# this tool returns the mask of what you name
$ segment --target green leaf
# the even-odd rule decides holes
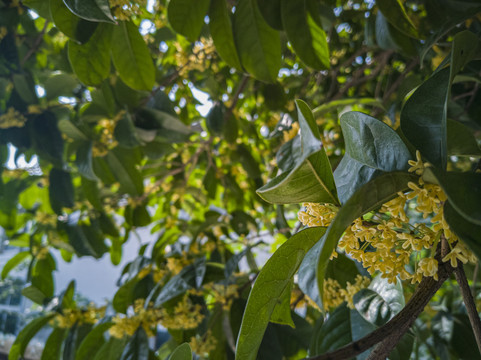
[[[94,181],[98,181],[98,177],[95,174],[93,167],[92,154],[92,150],[93,142],[83,142],[78,148],[76,152],[76,157],[75,164],[77,165],[79,173],[84,177],[89,180]]]
[[[46,341],[45,346],[42,352],[41,360],[60,360],[62,345],[66,332],[66,330],[61,328],[55,328],[51,333]]]
[[[303,62],[310,67],[316,70],[320,70],[329,69],[330,65],[329,58],[329,51],[327,41],[327,37],[324,31],[312,18],[307,8],[307,0],[298,1],[286,0],[281,0],[281,6],[282,22],[288,39],[296,53]]]
[[[98,228],[87,225],[82,225],[78,226],[73,224],[64,225],[64,228],[68,236],[69,243],[73,248],[79,257],[84,256],[91,256],[95,258],[100,258],[108,250],[105,245],[103,236]]]
[[[275,82],[281,65],[281,46],[278,32],[268,26],[263,18],[257,5],[257,0],[246,0],[238,2],[234,16],[234,36],[241,62],[246,71],[258,79],[267,82]]]
[[[15,340],[11,348],[8,356],[8,360],[18,360],[23,357],[23,355],[30,341],[56,314],[50,314],[48,315],[42,316],[31,321],[20,331]]]
[[[334,177],[336,184],[338,193],[341,203],[345,203],[357,189],[371,180],[386,172],[407,170],[409,166],[407,161],[411,159],[411,155],[407,147],[395,131],[387,125],[380,121],[363,113],[357,112],[349,112],[342,115],[340,121],[345,143],[346,152],[334,173]]]
[[[391,284],[385,279],[380,276],[376,276],[367,289],[361,289],[358,293],[354,295],[353,301],[357,310],[366,320],[375,325],[379,326],[383,325],[398,313],[400,312],[405,305],[402,283],[398,279],[395,284]]]
[[[104,333],[114,324],[111,322],[105,322],[97,325],[90,331],[82,341],[79,346],[76,352],[76,359],[93,359],[95,355],[99,349],[105,342]]]
[[[450,74],[449,69],[444,69],[433,75],[420,86],[416,90],[406,102],[401,113],[401,128],[405,136],[426,159],[437,167],[446,168],[447,160],[447,127],[446,122],[447,100],[449,92],[449,80]]]
[[[323,104],[317,107],[312,110],[313,114],[316,119],[321,117],[321,115],[340,108],[344,108],[353,105],[373,106],[374,107],[385,110],[382,102],[377,99],[373,98],[350,98],[348,99],[343,99],[331,101]]]
[[[291,279],[289,285],[285,288],[283,292],[279,297],[278,301],[273,310],[270,318],[270,322],[285,325],[291,326],[292,328],[296,328],[292,318],[290,305],[291,301],[291,295],[293,283],[293,279]]]
[[[118,122],[114,130],[114,135],[119,143],[119,145],[125,148],[134,148],[140,145],[140,142],[138,137],[136,131],[132,118],[129,113],[125,113]]]
[[[40,305],[44,305],[44,301],[46,300],[46,297],[44,293],[38,288],[32,285],[30,285],[21,290],[22,295],[33,302]]]
[[[376,4],[379,8],[387,20],[395,27],[400,31],[409,36],[414,38],[418,38],[419,36],[418,32],[415,26],[411,20],[408,16],[404,7],[400,0],[385,0],[376,2]]]
[[[95,32],[87,43],[82,45],[70,40],[68,43],[68,57],[73,70],[81,82],[87,85],[99,85],[102,81],[108,77],[111,68],[110,59],[110,49],[112,41],[112,26],[108,24],[99,24]]]
[[[139,32],[139,29],[131,22],[123,21],[113,28],[111,48],[113,62],[118,72],[121,79],[130,87],[136,90],[151,90],[155,83],[155,74],[156,70],[148,47]]]
[[[481,225],[481,174],[477,173],[460,173],[448,172],[444,173],[437,169],[430,167],[425,170],[424,179],[427,181],[438,183],[444,191],[449,200],[450,203],[456,210],[460,214],[469,221],[477,225]],[[432,181],[433,177],[436,181]]]
[[[458,121],[448,119],[447,124],[447,139],[448,155],[464,156],[468,156],[477,157],[481,156],[481,150],[478,145],[475,137],[472,130]]]
[[[87,42],[95,31],[98,23],[85,20],[78,17],[71,12],[66,6],[63,0],[50,0],[50,12],[56,27],[67,36],[81,43]]]
[[[74,189],[71,178],[70,173],[62,170],[56,169],[51,169],[49,176],[49,197],[51,206],[55,213],[60,214],[62,213],[62,208],[72,208],[74,205]]]
[[[469,221],[463,216],[455,210],[455,209],[449,201],[447,201],[444,206],[444,217],[450,228],[461,240],[465,242],[474,254],[481,260],[481,226],[475,224]]]
[[[451,69],[450,84],[452,83],[457,73],[463,69],[465,65],[475,57],[477,50],[479,46],[479,41],[478,37],[470,31],[466,30],[460,32],[455,35],[452,42],[451,59]]]
[[[228,9],[226,0],[211,0],[209,12],[209,29],[217,51],[222,59],[230,66],[235,68],[240,71],[242,71],[242,66],[235,45],[234,36],[232,27],[231,14]]]
[[[339,282],[341,286],[345,287],[348,281],[349,283],[354,284],[356,277],[360,274],[358,266],[356,265],[356,261],[352,260],[344,254],[340,253],[330,261],[327,268],[325,277],[333,279]]]
[[[169,360],[192,360],[192,351],[190,346],[188,343],[184,343],[180,345],[179,345],[172,353],[169,358]]]
[[[108,153],[106,157],[106,160],[110,168],[116,179],[120,184],[120,190],[133,196],[139,196],[143,194],[143,179],[136,167],[136,161],[129,149],[123,149],[118,147]]]
[[[353,195],[340,209],[328,228],[325,235],[321,240],[319,256],[317,262],[317,282],[321,300],[323,297],[323,285],[325,274],[329,261],[331,255],[343,233],[352,222],[359,217],[379,207],[396,196],[397,192],[408,189],[407,183],[411,181],[417,181],[417,176],[408,173],[400,172],[384,173],[358,189]]]
[[[131,339],[127,344],[119,360],[149,360],[149,349],[148,338],[146,333],[142,326],[140,326],[135,333]]]
[[[79,84],[75,77],[71,75],[67,74],[59,74],[49,77],[45,82],[44,87],[46,92],[46,96],[47,100],[57,99],[60,96],[73,96],[73,91]]]
[[[239,335],[237,340],[236,355],[236,360],[241,360],[256,359],[256,355],[272,313],[276,305],[280,300],[285,288],[288,287],[291,281],[307,251],[312,247],[325,232],[325,228],[317,227],[313,227],[302,231],[296,234],[286,241],[271,257],[267,262],[259,274],[250,293],[247,305],[245,310]]]
[[[29,251],[23,251],[16,254],[7,261],[4,266],[2,270],[1,275],[2,279],[5,279],[12,270],[22,263],[28,258],[31,258],[31,255]]]
[[[64,0],[65,5],[76,15],[86,20],[97,22],[107,22],[116,23],[110,11],[110,6],[108,0]]]
[[[339,204],[338,198],[331,167],[329,160],[322,146],[317,125],[309,108],[303,101],[297,100],[298,115],[301,132],[301,155],[295,167],[291,170],[285,172],[273,179],[257,191],[260,197],[269,202],[279,204],[309,202],[317,202]]]
[[[282,20],[281,15],[281,0],[257,0],[258,7],[261,13],[268,25],[274,29],[279,30],[283,30]]]
[[[143,108],[138,111],[136,118],[136,126],[148,130],[157,129],[157,137],[171,143],[186,141],[192,132],[193,131],[177,118],[166,112],[148,108]]]
[[[209,8],[209,0],[171,0],[168,5],[167,12],[169,22],[174,30],[178,33],[188,38],[192,42],[196,41],[199,36],[203,26],[205,17]]]

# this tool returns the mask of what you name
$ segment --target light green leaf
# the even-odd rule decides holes
[[[4,266],[2,270],[1,275],[2,279],[5,279],[12,270],[22,263],[28,258],[31,258],[31,255],[29,251],[23,251],[16,254],[7,261]]]
[[[302,154],[294,168],[281,174],[256,191],[263,199],[269,202],[279,204],[309,202],[318,202],[339,204],[338,198],[331,167],[329,160],[322,146],[317,125],[309,108],[303,101],[297,100],[298,115],[301,132],[301,150]]]
[[[192,360],[192,351],[190,345],[187,343],[183,343],[176,348],[171,355],[170,354],[169,360]]]
[[[217,51],[222,59],[230,66],[235,68],[240,71],[242,71],[242,66],[235,45],[232,27],[231,15],[227,6],[226,0],[211,0],[209,12],[209,29]]]
[[[417,181],[417,176],[408,173],[400,172],[384,173],[358,189],[353,195],[340,209],[328,228],[326,234],[321,240],[319,257],[317,263],[317,281],[321,300],[323,297],[323,285],[326,271],[329,261],[331,255],[343,233],[352,222],[359,217],[379,207],[396,196],[397,192],[408,189],[407,183],[411,181]]]
[[[321,105],[317,107],[312,110],[313,114],[316,119],[322,117],[320,116],[324,114],[339,108],[343,108],[355,105],[372,106],[381,109],[385,110],[383,105],[381,101],[377,99],[373,98],[351,98],[345,99],[335,100]]]
[[[64,0],[65,5],[76,15],[86,20],[97,22],[107,22],[116,23],[110,11],[110,6],[108,0]]]
[[[395,27],[400,31],[409,36],[414,38],[418,38],[419,36],[418,32],[415,26],[411,20],[408,16],[404,7],[400,0],[383,0],[381,1],[377,1],[376,4],[379,8],[387,20]]]
[[[481,174],[469,172],[470,173],[460,173],[450,172],[444,173],[437,169],[430,167],[425,170],[424,179],[427,181],[438,183],[444,191],[448,198],[451,204],[456,210],[460,214],[469,221],[477,225],[481,225]],[[435,181],[431,181],[434,177]]]
[[[111,49],[113,61],[121,79],[130,87],[136,90],[151,90],[155,83],[155,74],[156,70],[148,47],[139,32],[139,30],[132,22],[122,21],[113,29]]]
[[[8,356],[8,360],[18,360],[23,357],[23,355],[30,341],[56,314],[50,314],[35,319],[29,322],[20,332],[17,336],[11,348]]]
[[[258,8],[257,0],[243,0],[238,3],[236,9],[234,16],[234,36],[241,62],[246,71],[258,79],[267,82],[275,82],[281,65],[281,49],[280,38],[278,32],[268,26]]]
[[[105,342],[104,333],[114,324],[111,322],[105,322],[97,325],[87,334],[78,347],[76,354],[76,359],[93,359],[95,355],[101,347]]]
[[[296,234],[286,241],[271,257],[264,266],[256,280],[250,293],[239,334],[237,341],[236,354],[236,360],[252,360],[256,359],[256,355],[272,313],[281,296],[293,277],[306,253],[319,239],[324,233],[326,228],[314,227],[302,231]]]
[[[81,82],[87,85],[98,85],[109,75],[111,66],[110,61],[110,49],[112,37],[112,26],[108,24],[99,24],[95,32],[87,43],[82,45],[70,40],[68,43],[68,57],[73,70]]]
[[[180,34],[188,38],[192,42],[196,41],[199,36],[203,26],[205,17],[209,8],[209,0],[171,0],[168,5],[167,12],[169,22],[174,30]]]
[[[481,156],[481,150],[478,145],[475,137],[472,130],[458,121],[448,119],[447,124],[447,145],[448,155],[465,156],[470,156],[477,157]]]
[[[330,65],[329,58],[329,51],[327,41],[327,37],[324,31],[312,18],[307,8],[307,0],[296,1],[288,0],[281,0],[281,6],[282,22],[288,39],[296,53],[303,62],[310,67],[317,70],[329,69]]]
[[[46,93],[46,99],[51,100],[57,98],[60,96],[73,96],[73,91],[79,84],[75,77],[71,75],[67,74],[58,74],[48,78],[45,82],[44,86]]]
[[[336,169],[334,175],[338,193],[341,203],[345,203],[357,189],[374,178],[386,172],[407,170],[409,166],[407,161],[411,159],[411,155],[407,147],[395,131],[387,125],[380,121],[363,113],[357,112],[349,112],[342,115],[340,121],[345,143],[346,153]]]

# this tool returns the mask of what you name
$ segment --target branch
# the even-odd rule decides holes
[[[481,354],[481,321],[479,317],[473,297],[471,292],[469,286],[462,264],[459,264],[457,268],[454,271],[455,276],[458,283],[460,287],[461,292],[466,308],[469,319],[474,333],[478,349]]]
[[[47,29],[49,24],[49,20],[46,20],[43,28],[37,37],[33,45],[26,54],[24,58],[21,60],[20,65],[23,66],[26,62],[38,49],[42,41]]]
[[[229,119],[232,114],[234,109],[237,104],[240,95],[246,86],[249,78],[249,76],[245,75],[244,74],[235,93],[233,96],[232,101],[229,107],[226,112],[224,117],[226,120]]]
[[[439,264],[438,273],[438,281],[431,277],[424,277],[408,303],[400,313],[399,313],[387,323],[366,336],[356,341],[352,342],[337,350],[317,356],[306,359],[309,360],[339,360],[350,359],[362,353],[378,343],[380,345],[371,352],[368,360],[385,359],[404,334],[409,329],[428,303],[444,282],[454,272],[449,262],[443,263],[441,259],[441,251],[438,251],[436,258]]]

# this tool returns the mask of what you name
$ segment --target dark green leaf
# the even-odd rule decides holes
[[[113,308],[118,312],[122,313],[126,313],[128,307],[132,304],[133,300],[133,292],[135,287],[138,282],[138,278],[135,277],[123,284],[117,291],[113,299],[112,304]]]
[[[93,360],[119,360],[120,356],[121,356],[124,349],[129,338],[125,337],[121,339],[113,338],[115,337],[110,337],[109,341],[99,348],[99,350],[96,354]]]
[[[42,316],[31,321],[23,328],[17,336],[11,348],[8,356],[8,360],[18,360],[23,357],[23,355],[30,341],[56,314],[50,314],[48,315]]]
[[[298,114],[301,133],[301,147],[302,155],[294,168],[281,174],[256,191],[264,200],[278,204],[309,202],[317,202],[339,204],[339,202],[330,163],[325,151],[322,146],[317,125],[308,106],[302,100],[297,100]]]
[[[98,181],[98,179],[94,172],[93,168],[92,155],[92,142],[83,142],[78,148],[76,154],[76,158],[75,162],[78,168],[80,174],[87,179],[93,181]]]
[[[450,172],[444,173],[432,167],[425,169],[425,174],[424,176],[427,181],[431,181],[432,178],[435,178],[444,191],[448,198],[450,203],[456,210],[460,214],[469,221],[477,225],[481,225],[481,174],[477,173],[458,173]]]
[[[222,59],[230,66],[235,68],[240,71],[242,70],[242,66],[235,45],[232,27],[231,14],[228,9],[226,0],[211,0],[209,12],[209,29],[217,51]]]
[[[63,0],[50,0],[50,12],[56,27],[67,36],[81,43],[87,42],[95,31],[98,23],[85,20],[78,17],[71,12],[66,6]]]
[[[79,84],[75,77],[71,75],[67,74],[58,74],[48,78],[45,82],[44,86],[46,93],[46,98],[49,100],[55,99],[61,96],[73,96],[73,91]]]
[[[154,85],[155,81],[155,67],[151,57],[150,51],[141,35],[140,36],[139,29],[131,22],[123,21],[113,28],[111,48],[113,61],[121,79],[130,87],[137,90],[146,90],[150,91]]]
[[[169,358],[169,360],[192,360],[192,351],[189,344],[188,343],[184,343],[180,345],[173,351],[173,352]]]
[[[119,360],[149,360],[149,349],[148,338],[146,333],[142,326],[140,326],[135,333],[131,339],[127,344]]]
[[[447,145],[448,155],[467,156],[481,156],[481,150],[478,145],[474,136],[473,131],[468,128],[468,127],[457,121],[452,120],[448,119],[447,124]]]
[[[346,286],[347,282],[354,284],[357,275],[361,274],[360,273],[355,261],[350,259],[345,254],[339,253],[336,258],[333,258],[329,263],[327,268],[325,277],[333,279],[339,282],[340,285],[344,287]]]
[[[330,67],[329,56],[329,51],[327,41],[327,37],[323,29],[317,24],[308,11],[307,6],[307,0],[298,1],[286,0],[281,1],[282,22],[289,41],[299,57],[305,64],[314,69],[319,70],[327,69]]]
[[[209,8],[209,0],[171,0],[168,5],[167,12],[169,22],[174,30],[180,34],[183,35],[193,42],[198,38],[204,24],[204,19]]]
[[[76,359],[93,359],[96,354],[100,348],[105,342],[104,333],[114,324],[111,322],[105,322],[97,325],[92,329],[82,341],[79,346],[76,353]]]
[[[143,179],[136,167],[136,160],[131,150],[118,147],[111,151],[106,155],[106,160],[112,172],[116,179],[120,184],[120,190],[133,196],[140,196],[143,192]]]
[[[278,301],[273,310],[270,318],[270,322],[284,325],[288,325],[295,329],[295,325],[292,318],[291,313],[291,309],[290,305],[291,301],[291,295],[293,283],[293,279],[292,278],[289,284],[284,290],[283,293],[279,296]]]
[[[346,153],[335,171],[334,176],[339,196],[341,203],[345,203],[360,187],[381,174],[386,172],[407,170],[408,166],[408,161],[411,157],[410,152],[396,132],[387,125],[378,120],[363,113],[357,112],[349,112],[342,115],[340,122],[344,137],[346,149]]]
[[[418,32],[415,26],[411,20],[408,16],[404,7],[400,0],[384,0],[376,2],[376,3],[379,8],[388,21],[401,32],[414,38],[418,38],[419,36]]]
[[[281,65],[281,49],[280,40],[278,32],[269,27],[263,18],[257,6],[257,0],[245,0],[238,3],[236,9],[234,16],[234,35],[241,62],[244,68],[257,79],[267,82],[275,82]]]
[[[100,24],[88,42],[82,45],[70,40],[68,43],[68,57],[73,70],[81,82],[87,85],[98,85],[109,75],[111,66],[110,61],[110,48],[112,41],[112,26],[107,24]]]
[[[60,360],[62,346],[66,331],[65,329],[59,328],[55,328],[51,333],[47,339],[46,343],[42,353],[41,360]]]
[[[400,172],[394,172],[381,175],[363,186],[355,192],[353,196],[342,206],[328,228],[326,234],[321,240],[320,251],[317,264],[317,282],[321,300],[322,299],[325,274],[329,261],[329,259],[339,240],[346,229],[354,220],[370,211],[376,209],[396,196],[397,192],[407,189],[408,182],[413,181],[417,181],[417,177],[411,174]]]
[[[306,253],[319,239],[325,233],[325,228],[316,227],[304,230],[296,234],[286,241],[271,257],[264,266],[256,280],[253,288],[250,293],[237,342],[236,353],[236,359],[241,360],[256,359],[256,354],[269,321],[272,313],[282,294],[296,272],[302,260]]]
[[[52,169],[49,175],[49,197],[51,206],[54,211],[58,214],[62,214],[62,208],[70,208],[74,206],[74,189],[71,178],[70,173],[62,170],[56,169]]]
[[[277,30],[283,30],[281,14],[281,0],[257,0],[258,6],[261,13],[268,25]]]
[[[97,22],[110,22],[115,23],[115,21],[111,14],[108,0],[64,0],[64,2],[69,9],[76,15],[86,20]]]
[[[63,360],[75,360],[76,349],[77,341],[79,334],[79,324],[76,322],[68,331],[63,351]]]
[[[177,118],[166,112],[155,110],[156,109],[143,108],[138,113],[136,120],[136,126],[140,127],[147,130],[157,130],[157,137],[168,142],[179,142],[186,141],[192,132],[191,129],[184,124]]]
[[[114,135],[118,142],[120,146],[127,148],[133,148],[139,146],[140,142],[136,132],[136,130],[131,117],[129,113],[125,113],[118,122],[114,130]]]

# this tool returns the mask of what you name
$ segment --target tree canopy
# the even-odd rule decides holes
[[[474,359],[481,358],[481,324],[477,310],[478,260],[481,256],[481,45],[481,4],[475,0],[296,0],[0,0],[0,227],[7,245],[19,249],[1,270],[3,280],[22,263],[28,265],[28,282],[21,293],[41,308],[43,313],[23,326],[10,351],[9,360],[21,360],[30,340],[44,327],[51,330],[40,359],[175,360],[222,359]],[[78,257],[109,258],[114,266],[122,262],[124,244],[141,228],[148,228],[152,236],[141,240],[139,255],[124,268],[108,304],[83,304],[77,300],[75,278],[65,290],[55,286],[56,263]],[[169,332],[168,340],[160,341],[160,330]],[[265,265],[260,253],[272,253]]]

